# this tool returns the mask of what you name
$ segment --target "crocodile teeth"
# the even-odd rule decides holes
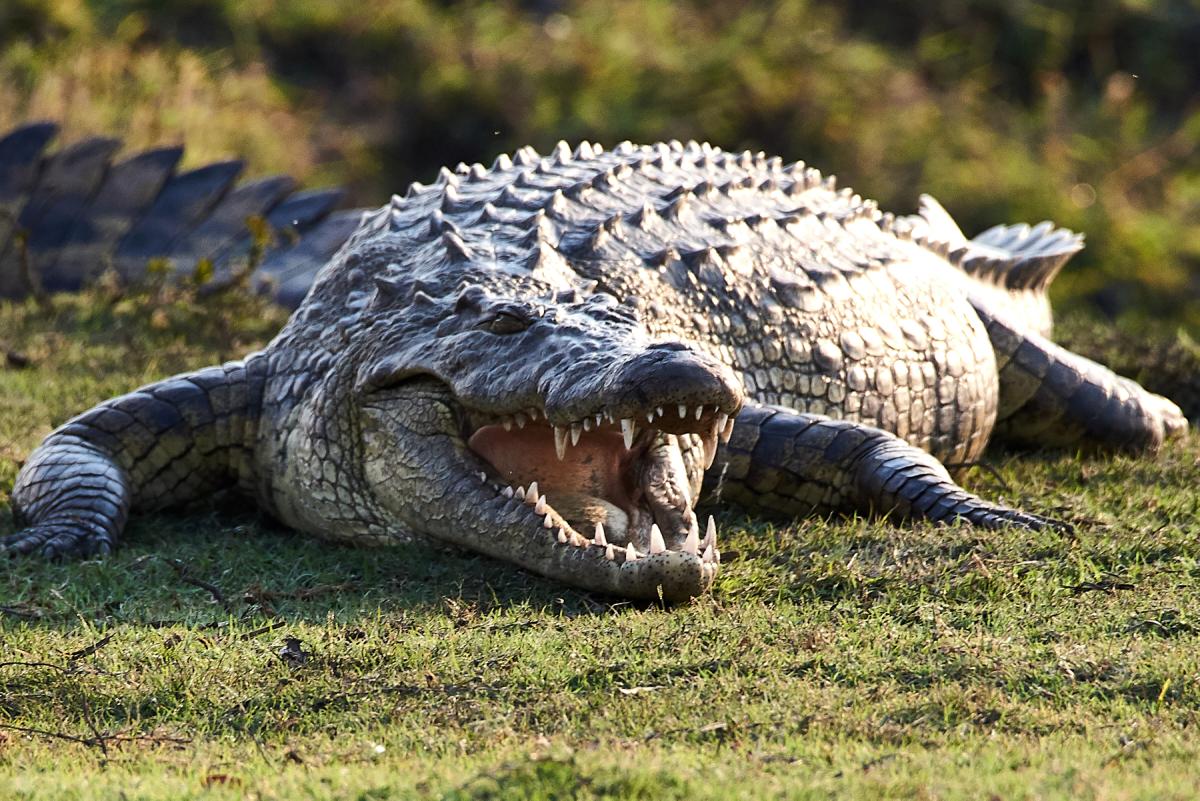
[[[583,430],[581,425],[577,423],[571,425],[570,432],[571,445],[574,446],[578,444]]]
[[[696,408],[695,413],[695,418],[698,422],[702,417],[704,408],[702,404]]]
[[[559,528],[557,534],[557,539],[560,544],[565,544],[568,539],[565,531],[563,528]]]
[[[532,481],[525,493],[525,501],[531,505],[535,504],[539,498],[539,489],[536,481]]]
[[[647,419],[649,423],[653,423],[654,421],[655,414],[654,410],[649,410],[646,414]]]
[[[526,416],[520,413],[514,414],[514,419],[518,427],[519,428],[523,429],[527,421]]]
[[[699,536],[698,529],[691,529],[684,541],[682,547],[683,552],[695,555],[699,555]]]
[[[650,532],[649,553],[652,556],[667,550],[663,536],[657,524],[652,524]]]
[[[578,547],[586,547],[589,542],[576,532],[572,531],[568,538],[572,545]]]
[[[608,544],[602,523],[597,522],[595,528],[594,536],[593,540],[596,545],[600,546],[604,546]]]
[[[519,499],[523,501],[526,499],[526,489],[522,486],[517,488],[515,492],[515,496]]]
[[[568,429],[554,425],[553,430],[555,442],[555,446],[557,458],[561,461],[565,459],[566,452],[569,433]]]
[[[725,419],[723,423],[723,429],[721,434],[721,438],[724,443],[728,443],[730,439],[733,430],[734,418],[730,418],[724,415],[721,416]]]
[[[655,412],[659,418],[665,416],[665,414],[663,407],[659,406],[660,407],[656,407]]]
[[[598,428],[601,426],[606,415],[599,413],[595,415],[595,427]],[[611,422],[611,415],[608,416]]]
[[[554,523],[550,514],[546,514],[543,520],[543,528],[550,529],[554,527]]]
[[[544,495],[539,497],[535,504],[534,509],[535,513],[542,515],[547,513],[548,507]]]
[[[716,525],[714,517],[710,515],[708,518],[706,533],[703,543],[706,548],[715,548],[716,543],[717,531]]]
[[[480,471],[477,475],[482,483],[486,483],[487,479],[486,473],[482,471]]]
[[[621,425],[624,441],[624,445],[627,450],[631,449],[636,433],[636,426],[633,420],[629,418],[622,418]]]
[[[506,417],[502,421],[502,425],[505,431],[511,431],[513,424],[513,419]]]
[[[502,495],[507,498],[512,498],[514,495],[514,491],[512,487],[508,486],[502,491]]]
[[[585,418],[582,423],[583,431],[591,431],[593,427],[593,422],[591,418]]]
[[[609,544],[605,546],[605,555],[607,560],[611,561],[615,560],[615,550],[613,545]]]
[[[702,441],[704,452],[706,470],[710,468],[715,460],[717,450],[718,430],[714,427],[709,435],[702,437]]]
[[[714,563],[718,561],[715,555],[714,548],[710,545],[705,548],[701,558],[703,562],[710,563]]]
[[[632,562],[636,560],[639,556],[633,544],[629,543],[627,546],[625,553],[626,555],[626,562]]]
[[[678,412],[680,419],[686,419],[688,412],[688,408],[686,404],[678,404]]]

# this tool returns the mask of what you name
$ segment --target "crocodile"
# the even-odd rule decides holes
[[[372,545],[422,536],[501,559],[577,588],[634,599],[687,600],[710,589],[721,565],[717,527],[703,506],[728,503],[775,518],[846,512],[1035,529],[1068,524],[976,497],[954,480],[990,443],[1150,453],[1188,425],[1175,404],[1053,343],[1046,287],[1083,238],[1048,223],[995,227],[968,239],[936,200],[923,196],[917,215],[893,216],[803,162],[676,141],[646,146],[558,145],[544,156],[527,146],[486,166],[461,164],[369,213],[321,268],[287,325],[264,349],[236,361],[159,381],[88,410],[51,433],[22,466],[11,495],[19,530],[0,544],[12,554],[108,554],[132,512],[173,507],[233,487],[290,527],[332,540]]]

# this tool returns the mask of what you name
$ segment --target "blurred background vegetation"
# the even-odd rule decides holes
[[[1200,333],[1200,0],[919,0],[786,0],[776,3],[666,0],[449,2],[398,0],[0,0],[0,128],[33,117],[61,121],[69,138],[100,132],[122,135],[132,147],[185,140],[190,163],[236,154],[248,157],[255,172],[287,171],[309,182],[346,184],[353,204],[376,205],[414,179],[429,180],[441,164],[484,161],[528,143],[545,150],[557,140],[707,139],[728,149],[760,149],[812,163],[895,211],[911,211],[921,190],[937,195],[970,234],[994,223],[1048,219],[1087,234],[1088,248],[1056,283],[1057,307],[1171,327],[1185,338]]]

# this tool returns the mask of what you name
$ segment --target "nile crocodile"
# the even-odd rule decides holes
[[[163,509],[235,486],[288,526],[329,539],[379,544],[418,534],[496,557],[577,587],[634,598],[686,599],[710,588],[721,561],[714,520],[701,523],[697,503],[728,501],[770,515],[867,511],[938,521],[961,519],[981,527],[1058,525],[1054,521],[979,499],[954,483],[950,470],[978,459],[989,441],[1148,452],[1187,427],[1176,405],[1051,342],[1046,286],[1082,239],[1050,224],[995,227],[969,240],[935,201],[923,197],[919,214],[897,218],[803,164],[690,142],[644,146],[560,145],[544,156],[527,147],[488,166],[462,164],[370,213],[320,272],[287,325],[265,349],[229,363],[163,380],[92,408],[51,433],[22,468],[11,495],[20,530],[2,541],[9,552],[54,555],[109,552],[132,510]]]

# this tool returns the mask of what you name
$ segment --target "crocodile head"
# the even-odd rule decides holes
[[[373,343],[356,382],[361,401],[366,473],[377,503],[410,529],[515,563],[573,586],[634,598],[682,600],[708,590],[718,570],[719,552],[712,518],[702,527],[693,511],[705,469],[712,463],[720,436],[727,437],[743,399],[739,382],[728,367],[682,343],[654,341],[636,313],[607,294],[580,295],[573,290],[555,292],[530,279],[512,280],[502,286],[467,283],[441,298],[417,290]]]

